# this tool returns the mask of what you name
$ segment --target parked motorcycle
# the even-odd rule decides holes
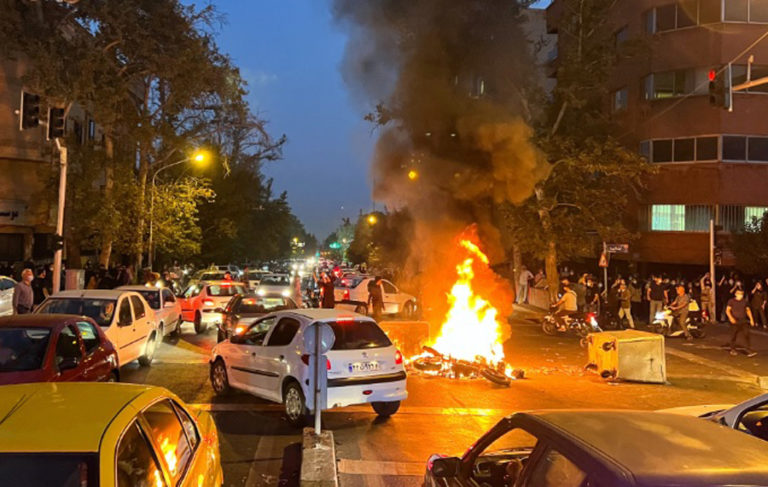
[[[586,338],[590,333],[601,332],[602,330],[598,323],[595,313],[575,313],[569,316],[561,316],[562,323],[559,323],[555,317],[555,310],[551,310],[542,320],[542,329],[545,334],[552,336],[560,334],[571,334],[579,337],[581,346],[586,348],[587,344]]]
[[[668,308],[656,313],[654,320],[649,326],[649,331],[660,334],[670,338],[677,337],[684,335],[683,331],[676,322],[673,312]],[[686,321],[686,327],[690,334],[695,338],[700,338],[705,337],[703,313],[694,300],[689,306],[689,312]]]

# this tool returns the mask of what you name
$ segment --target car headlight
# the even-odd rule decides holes
[[[264,296],[266,293],[263,289],[259,289],[257,292],[258,295],[260,296]]]
[[[280,294],[284,297],[290,297],[290,292],[289,290],[285,290]]]

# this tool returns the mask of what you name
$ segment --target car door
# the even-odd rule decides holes
[[[182,294],[178,301],[180,305],[182,316],[184,320],[190,322],[194,321],[196,306],[195,306],[201,291],[201,286],[198,284],[192,284]]]
[[[396,314],[400,312],[398,300],[398,290],[393,284],[386,280],[382,280],[383,293],[384,305],[384,314]]]
[[[300,322],[294,318],[288,317],[282,317],[272,329],[268,336],[261,352],[265,360],[265,372],[261,378],[260,382],[265,394],[277,401],[281,400],[282,394],[281,386],[283,378],[290,374],[292,367],[296,367],[299,356],[296,351],[296,346],[293,342],[300,327]]]
[[[230,371],[231,381],[239,384],[241,388],[259,396],[264,396],[264,378],[267,373],[267,361],[263,354],[264,342],[269,332],[278,320],[275,316],[269,316],[253,323],[232,346],[231,355],[227,358]]]
[[[116,327],[117,344],[114,338],[110,337],[118,351],[119,365],[122,366],[136,359],[138,355],[136,351],[135,336],[135,330],[132,311],[129,296],[123,295],[120,300],[118,306],[118,317]]]
[[[112,368],[107,359],[106,355],[101,348],[100,336],[92,323],[85,321],[80,321],[75,324],[84,348],[85,356],[82,364],[83,368],[83,381],[105,381],[109,378]]]
[[[185,484],[183,480],[187,474],[196,449],[200,446],[200,438],[195,428],[188,430],[180,419],[171,400],[165,399],[153,404],[142,411],[141,415],[147,427],[146,431],[165,471],[169,474],[171,485],[193,485],[193,481]],[[192,479],[196,485],[198,479]]]
[[[155,322],[153,313],[144,300],[137,295],[131,295],[130,298],[133,310],[134,320],[134,338],[135,352],[139,357],[144,350],[144,346],[150,338],[151,332],[158,326]]]
[[[67,325],[60,330],[56,339],[54,361],[54,366],[58,373],[55,377],[55,381],[84,381],[84,376],[83,351],[77,330],[71,325]]]
[[[164,472],[153,449],[149,438],[142,428],[137,418],[124,431],[116,448],[115,467],[116,472],[115,485],[119,487],[133,487],[142,485],[164,487],[168,485],[166,479],[167,472]]]
[[[0,277],[0,316],[4,316],[13,314],[12,301],[15,283],[13,280],[5,277]]]

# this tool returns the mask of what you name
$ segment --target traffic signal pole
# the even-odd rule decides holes
[[[63,236],[64,216],[66,193],[67,163],[67,148],[61,144],[60,139],[56,138],[56,144],[59,151],[60,175],[57,214],[56,235]],[[59,292],[61,288],[61,277],[63,248],[57,248],[54,254],[53,273],[53,293]]]
[[[710,270],[711,290],[711,294],[710,298],[712,303],[717,303],[716,296],[717,291],[715,269],[715,223],[714,219],[710,219],[709,234],[709,264]],[[715,320],[717,317],[710,317],[710,320]]]

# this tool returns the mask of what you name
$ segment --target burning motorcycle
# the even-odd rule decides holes
[[[670,309],[667,308],[656,313],[654,320],[649,326],[649,330],[654,333],[658,333],[670,338],[682,336],[684,333],[682,329],[675,325],[675,317]],[[704,322],[707,318],[694,300],[690,302],[688,315],[685,325],[689,333],[695,338],[701,338],[705,336],[704,326]],[[673,327],[677,328],[673,332]]]
[[[587,345],[587,336],[591,333],[599,332],[603,331],[599,325],[596,314],[591,312],[585,313],[577,313],[561,316],[561,323],[556,319],[555,310],[551,310],[542,320],[542,329],[545,334],[552,336],[560,334],[571,334],[580,337],[580,345],[585,348]]]

